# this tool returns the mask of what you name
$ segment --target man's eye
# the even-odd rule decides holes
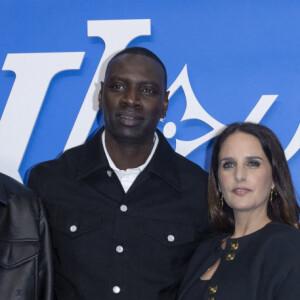
[[[148,87],[143,87],[141,90],[141,92],[145,94],[150,94],[148,95],[152,94],[156,95],[157,93],[157,92],[154,88]]]
[[[260,162],[256,161],[249,161],[248,164],[248,166],[253,167],[259,167],[261,165]]]
[[[235,163],[233,162],[224,162],[222,166],[224,169],[233,168],[235,165]]]
[[[125,88],[124,84],[116,83],[113,84],[109,87],[113,90],[118,91],[123,91]]]

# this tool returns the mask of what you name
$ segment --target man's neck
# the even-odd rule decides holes
[[[150,138],[142,143],[134,143],[130,141],[119,141],[110,136],[110,134],[105,130],[105,143],[107,151],[110,157],[118,169],[122,170],[126,170],[126,169],[139,167],[145,163],[150,154],[154,144],[154,136]]]

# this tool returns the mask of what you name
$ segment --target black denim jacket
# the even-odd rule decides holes
[[[207,207],[205,198],[207,175],[200,167],[174,152],[161,133],[157,132],[159,136],[159,143],[155,153],[148,165],[138,176],[126,194],[117,176],[110,168],[104,152],[101,140],[101,130],[85,144],[67,151],[58,159],[40,164],[31,171],[28,185],[41,196],[46,206],[53,235],[56,289],[58,300],[124,299],[133,300],[174,299],[188,262],[193,252],[203,238],[207,223]]]

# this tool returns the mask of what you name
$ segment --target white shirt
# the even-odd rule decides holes
[[[105,142],[105,131],[104,129],[102,136],[102,142],[105,154],[107,158],[109,165],[114,172],[115,172],[119,179],[125,192],[126,193],[129,189],[139,174],[143,171],[150,161],[154,154],[158,144],[159,140],[159,138],[156,132],[154,134],[154,144],[150,154],[144,164],[138,167],[134,168],[130,168],[125,170],[121,170],[118,168],[116,166],[112,160],[107,150]]]

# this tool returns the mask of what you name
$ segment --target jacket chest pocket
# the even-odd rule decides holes
[[[65,210],[53,211],[49,210],[50,220],[50,224],[52,227],[52,235],[53,239],[54,253],[56,256],[56,262],[65,267],[67,266],[69,271],[72,272],[72,265],[76,265],[77,270],[78,266],[89,267],[83,264],[85,261],[87,263],[91,261],[91,252],[101,235],[100,231],[102,224],[102,218],[100,214],[86,212]]]
[[[145,233],[144,251],[147,252],[147,256],[146,260],[149,264],[151,269],[151,264],[154,266],[160,266],[157,270],[152,270],[158,273],[162,276],[162,272],[166,271],[165,276],[171,276],[178,273],[179,270],[187,264],[188,260],[195,249],[197,245],[197,231],[193,226],[185,224],[174,222],[159,221],[155,220],[156,221],[146,221],[144,224],[144,235]]]
[[[37,241],[15,240],[4,241],[0,239],[0,283],[1,299],[25,299],[36,299],[34,296],[36,287],[35,283],[37,279],[37,265],[36,260],[38,256],[39,246]]]

